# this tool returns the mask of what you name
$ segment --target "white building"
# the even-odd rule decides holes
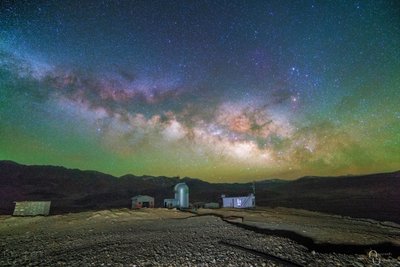
[[[225,208],[254,208],[255,206],[255,196],[252,194],[251,194],[247,196],[229,197],[224,196],[226,195],[222,195],[222,200],[224,209]]]
[[[167,208],[174,208],[185,209],[189,208],[189,190],[188,186],[184,183],[177,183],[174,188],[175,198],[173,199],[164,199],[164,207]]]

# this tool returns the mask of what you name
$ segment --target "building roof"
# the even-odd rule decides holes
[[[169,198],[168,199],[164,199],[164,203],[166,201],[173,202],[177,202],[178,200],[179,199]]]
[[[226,195],[222,196],[220,197],[222,198],[227,198],[225,199],[232,198],[244,198],[251,197],[255,197],[254,194],[251,193],[251,194],[244,196],[224,196]]]
[[[48,215],[50,210],[51,201],[23,201],[19,202],[15,202],[15,208],[13,214],[15,216],[25,216],[44,215]]]
[[[135,196],[131,198],[132,200],[142,198],[149,198],[153,199],[155,198],[147,195],[138,195],[136,196]]]

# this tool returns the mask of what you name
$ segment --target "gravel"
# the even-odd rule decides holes
[[[143,221],[120,225],[116,223],[98,227],[94,224],[91,229],[71,227],[70,231],[30,231],[19,234],[0,234],[0,266],[138,266],[255,266],[288,266],[282,263],[272,260],[267,255],[278,257],[301,266],[400,266],[400,259],[389,256],[379,257],[380,265],[375,265],[367,255],[324,254],[309,250],[305,247],[289,239],[285,238],[255,233],[232,225],[212,216],[202,216],[183,219],[172,219]]]

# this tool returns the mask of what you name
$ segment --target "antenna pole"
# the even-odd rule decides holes
[[[252,184],[253,191],[254,205],[254,209],[255,207],[255,181],[253,181],[253,186]]]

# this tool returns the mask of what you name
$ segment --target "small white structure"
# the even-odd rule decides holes
[[[131,198],[132,202],[132,209],[147,208],[154,208],[154,198],[150,196],[146,195],[139,195]]]
[[[13,216],[28,216],[45,215],[49,215],[51,201],[22,201],[20,202],[15,202],[15,208],[13,214]]]
[[[164,207],[167,208],[179,208],[179,200],[177,199],[164,199]]]
[[[231,197],[227,197],[224,195],[220,196],[222,197],[223,207],[226,208],[254,208],[255,206],[255,198],[254,194],[251,194],[247,196]]]

